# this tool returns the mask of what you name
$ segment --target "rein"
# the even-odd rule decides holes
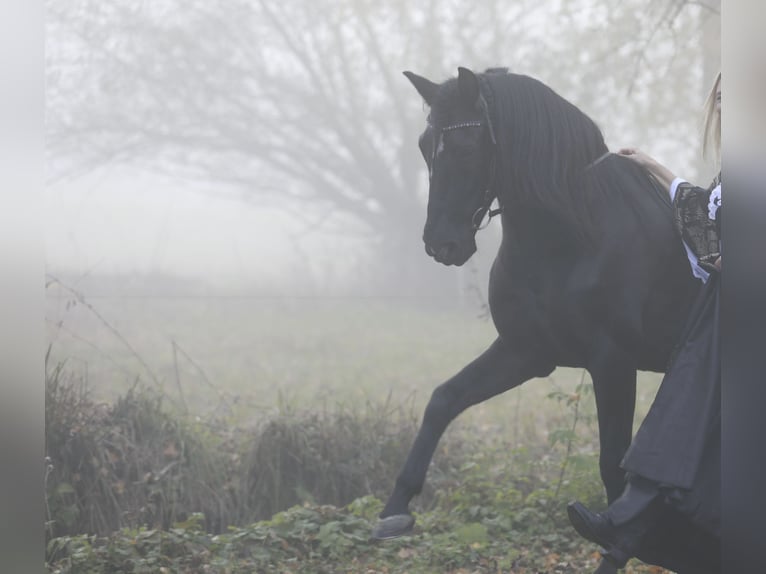
[[[589,164],[584,168],[584,172],[588,171],[594,167],[602,161],[611,155],[612,152],[608,151],[602,155],[598,158]]]

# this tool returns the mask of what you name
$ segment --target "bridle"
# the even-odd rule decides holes
[[[492,153],[490,160],[489,177],[481,205],[473,214],[471,220],[473,230],[477,231],[486,228],[493,217],[503,212],[503,207],[499,206],[495,209],[490,208],[497,197],[493,190],[496,174],[497,143],[493,126],[489,116],[489,108],[483,94],[480,99],[484,117],[484,121],[475,121],[452,124],[438,129],[427,119],[428,124],[435,132],[434,143],[432,152],[431,165],[434,166],[439,145],[444,132],[462,129],[487,127],[491,141]],[[484,224],[485,215],[490,215]]]

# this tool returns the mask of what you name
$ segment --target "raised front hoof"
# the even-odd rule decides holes
[[[372,531],[371,538],[375,540],[384,540],[396,538],[408,534],[413,528],[415,521],[414,517],[409,514],[400,514],[390,516],[380,519]]]

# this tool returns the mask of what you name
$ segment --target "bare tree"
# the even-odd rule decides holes
[[[370,238],[381,258],[403,262],[402,276],[408,278],[413,268],[426,262],[420,249],[416,249],[423,218],[424,178],[416,144],[422,121],[421,109],[413,103],[417,98],[400,72],[413,65],[422,72],[439,74],[466,60],[470,61],[503,34],[523,30],[523,10],[511,8],[498,18],[498,4],[478,18],[465,3],[432,0],[419,8],[402,0],[386,3],[351,0],[288,2],[236,0],[146,3],[73,0],[49,5],[48,94],[49,157],[51,177],[74,176],[110,162],[127,163],[198,181],[207,181],[248,201],[277,205],[305,219],[309,227],[346,231]],[[443,65],[456,52],[462,55],[453,65]]]
[[[591,108],[608,109],[620,82],[606,90],[598,78],[604,64],[615,67],[615,41],[635,51],[641,47],[642,35],[630,27],[642,3],[634,0],[597,7],[586,1],[559,2],[557,18],[545,17],[552,7],[530,0],[508,3],[495,0],[476,6],[456,0],[374,2],[370,0],[195,0],[131,1],[68,0],[48,3],[48,156],[51,178],[72,177],[111,162],[126,163],[197,181],[209,182],[215,189],[261,205],[277,205],[304,219],[308,227],[352,233],[368,239],[378,260],[396,264],[402,281],[413,278],[417,268],[429,267],[420,249],[412,249],[419,242],[426,182],[416,144],[423,114],[413,91],[399,72],[409,68],[438,80],[461,64],[479,68],[505,64],[548,81],[570,98],[591,103]],[[604,27],[604,39],[592,37],[580,20],[583,10]],[[571,66],[579,61],[586,73],[573,75]],[[572,44],[581,52],[581,59],[571,60]]]

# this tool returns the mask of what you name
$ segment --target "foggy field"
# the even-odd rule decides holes
[[[340,403],[352,405],[391,399],[394,404],[407,403],[420,412],[434,389],[483,351],[497,336],[493,325],[477,304],[450,309],[444,300],[391,298],[203,296],[84,296],[85,303],[74,304],[75,295],[55,283],[47,287],[47,327],[51,364],[66,360],[68,368],[87,380],[95,398],[108,401],[125,392],[138,379],[150,385],[157,384],[175,405],[182,406],[182,396],[192,412],[205,414],[231,406],[235,420],[244,423],[279,408],[280,400],[300,408],[316,408]],[[510,431],[543,432],[559,411],[556,402],[546,397],[553,392],[572,393],[584,374],[578,369],[558,368],[548,379],[534,380],[469,410],[460,418],[479,425],[492,424]],[[660,376],[653,373],[640,373],[636,419],[640,421],[656,391]],[[585,412],[596,411],[589,394]]]
[[[413,535],[377,546],[366,540],[412,440],[422,409],[434,386],[461,368],[494,339],[495,329],[476,304],[457,309],[416,300],[330,298],[160,297],[78,295],[54,283],[47,287],[48,370],[64,362],[62,382],[72,381],[52,394],[48,445],[55,467],[46,479],[49,547],[46,556],[51,573],[134,571],[126,563],[193,573],[204,563],[214,572],[387,573],[432,574],[447,572],[580,572],[598,563],[593,547],[576,536],[566,521],[563,505],[572,498],[603,504],[603,490],[597,468],[598,438],[590,379],[579,369],[562,369],[468,410],[451,425],[437,448],[423,494],[412,501],[419,523]],[[636,421],[641,420],[657,388],[659,375],[640,372]],[[84,381],[94,402],[105,401],[114,406],[96,409],[67,399]],[[157,483],[130,479],[130,472],[156,474],[169,463],[175,468]],[[625,572],[659,572],[636,563]],[[185,416],[175,371],[191,416]],[[159,388],[162,408],[150,396]],[[91,539],[80,532],[99,533],[103,538]]]
[[[547,213],[556,249],[537,251],[549,236],[526,241],[534,261],[554,260],[568,270],[572,229],[558,230],[562,208],[576,211],[592,199],[585,191],[567,208],[555,194],[530,206],[525,175],[538,165],[557,182],[555,163],[563,161],[571,183],[622,146],[642,148],[685,178],[701,183],[717,172],[694,144],[707,88],[720,69],[720,1],[562,0],[551,2],[400,2],[233,0],[223,3],[62,0],[46,9],[44,206],[46,377],[45,560],[50,574],[154,573],[279,574],[578,574],[593,570],[600,559],[593,546],[577,536],[566,518],[566,503],[574,498],[601,509],[605,501],[598,460],[599,437],[590,378],[583,370],[562,368],[469,409],[448,426],[435,451],[422,492],[410,504],[418,522],[412,535],[377,545],[368,538],[414,440],[430,393],[484,351],[497,336],[486,309],[488,274],[501,240]],[[446,261],[425,237],[431,175],[418,146],[431,111],[401,72],[409,70],[440,84],[459,69],[507,69],[507,81],[483,86],[488,134],[505,124],[500,87],[514,76],[539,80],[594,121],[582,137],[567,140],[575,124],[513,127],[509,158],[494,152],[491,173],[465,179],[485,196],[510,209],[477,233],[476,208],[443,221],[470,227],[460,251],[469,259]],[[658,388],[660,374],[639,372],[634,427],[642,420]],[[549,132],[583,156],[576,159],[539,144]],[[558,117],[534,105],[517,111],[518,119]],[[633,562],[625,572],[660,572]],[[598,153],[584,157],[590,141],[599,142]],[[471,148],[460,158],[487,155]]]

